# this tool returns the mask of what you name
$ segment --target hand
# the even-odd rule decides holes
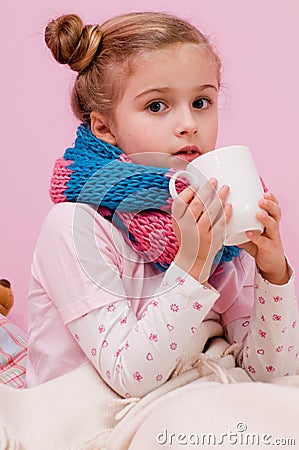
[[[196,191],[191,187],[184,189],[173,202],[172,210],[173,222],[173,228],[179,244],[179,250],[174,262],[184,270],[199,281],[204,283],[208,279],[216,253],[222,248],[225,232],[225,228],[231,217],[232,211],[231,204],[224,204],[229,192],[229,187],[224,185],[218,192],[216,191],[217,183],[216,179],[210,179],[200,190]]]
[[[250,255],[254,257],[262,276],[272,284],[281,285],[287,283],[289,279],[289,275],[288,268],[280,235],[279,228],[279,222],[281,218],[281,210],[279,206],[278,201],[275,196],[267,192],[264,194],[264,198],[260,200],[259,205],[264,211],[257,214],[257,217],[264,226],[264,231],[262,234],[252,231],[246,233],[250,241],[239,246],[246,250]]]

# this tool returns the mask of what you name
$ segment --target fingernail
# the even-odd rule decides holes
[[[229,190],[229,186],[228,185],[224,185],[220,188],[224,191],[228,191]]]

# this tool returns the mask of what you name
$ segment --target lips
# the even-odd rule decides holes
[[[196,158],[201,155],[201,153],[198,147],[194,145],[190,146],[186,146],[182,148],[177,152],[176,152],[174,156],[185,160],[189,162],[193,161]]]

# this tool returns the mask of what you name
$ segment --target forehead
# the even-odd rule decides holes
[[[190,44],[176,44],[165,48],[142,53],[135,57],[131,67],[131,73],[127,80],[127,89],[136,90],[154,87],[157,85],[174,86],[178,83],[186,86],[213,84],[218,85],[218,77],[217,68],[209,49],[200,44]]]

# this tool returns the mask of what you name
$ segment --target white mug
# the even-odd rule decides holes
[[[185,170],[178,171],[171,177],[169,187],[171,195],[174,199],[178,194],[175,185],[176,179],[180,177],[185,178],[193,185],[201,187],[211,178],[217,178],[219,187],[225,184],[229,186],[230,190],[226,202],[232,203],[232,216],[230,221],[226,228],[225,245],[239,245],[249,240],[246,235],[246,231],[253,230],[263,233],[263,227],[261,223],[255,215],[262,209],[258,206],[259,199],[263,198],[264,190],[255,164],[249,148],[241,145],[235,145],[217,149],[202,155],[188,164]]]

